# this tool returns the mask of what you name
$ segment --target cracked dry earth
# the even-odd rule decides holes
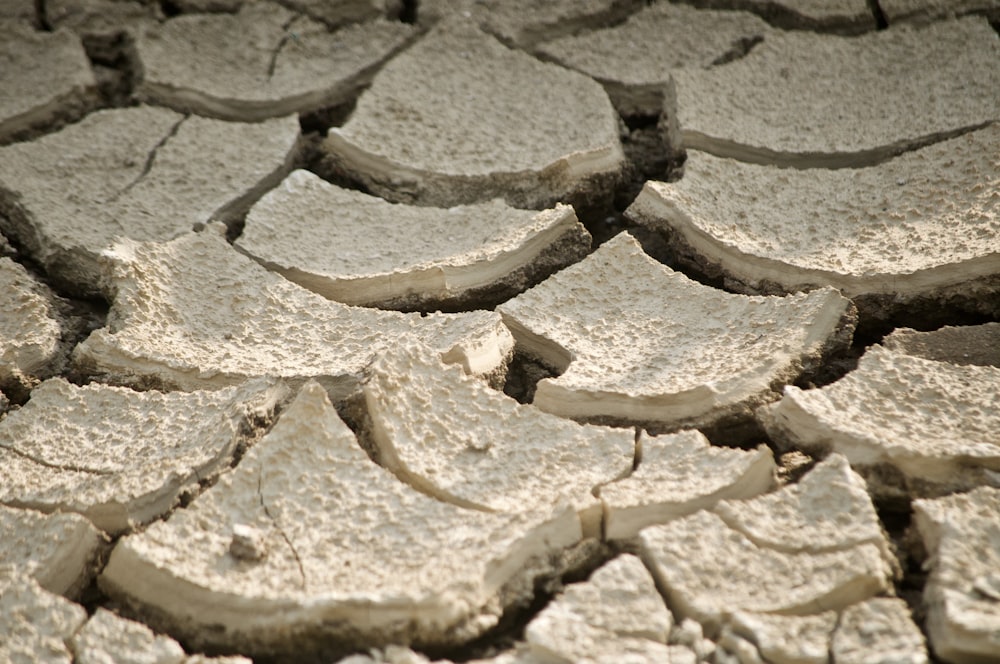
[[[0,662],[287,662],[540,664],[550,662],[865,663],[1000,662],[1000,6],[998,0],[550,0],[0,0]]]

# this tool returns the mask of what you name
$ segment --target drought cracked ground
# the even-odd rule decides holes
[[[1000,661],[1000,6],[998,0],[552,0],[37,0],[0,1],[0,662],[471,662],[959,663]]]

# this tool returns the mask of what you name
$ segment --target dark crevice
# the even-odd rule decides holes
[[[536,358],[530,356],[516,349],[509,366],[503,388],[503,393],[522,404],[530,404],[533,400],[537,387],[538,382],[544,378],[559,376],[558,372],[547,366]]]
[[[180,6],[173,0],[162,0],[159,4],[161,11],[166,18],[172,18],[182,13]]]
[[[276,69],[277,61],[283,49],[290,40],[298,41],[300,37],[290,29],[302,15],[295,15],[286,22],[282,27],[283,34],[282,36],[272,51],[268,67],[267,75],[268,81],[272,78]]]
[[[418,0],[403,0],[401,9],[399,13],[398,20],[406,24],[416,24],[418,21],[418,14],[419,4]]]
[[[746,57],[754,47],[764,41],[763,36],[753,36],[751,37],[743,37],[734,41],[729,50],[715,59],[710,66],[717,66],[729,63]]]
[[[0,445],[0,448],[4,449],[18,456],[44,467],[56,470],[75,472],[101,476],[113,475],[112,471],[101,470],[93,469],[73,464],[58,464],[47,461],[26,453],[16,448],[5,445]]]
[[[125,107],[135,104],[133,93],[138,81],[140,66],[133,38],[127,31],[123,30],[109,35],[85,35],[81,40],[98,84],[98,89],[103,105],[107,107]]]
[[[142,170],[137,177],[116,193],[111,198],[108,202],[112,202],[117,200],[128,192],[142,181],[150,172],[153,166],[159,150],[172,138],[177,134],[181,126],[190,116],[186,114],[176,122],[170,129],[167,134],[158,141],[148,153]]]
[[[888,28],[888,22],[884,13],[879,4],[879,0],[867,0],[868,5],[876,23],[877,30],[884,30]]]
[[[44,31],[51,32],[53,28],[48,17],[47,4],[47,0],[34,0],[34,5],[37,27]]]
[[[297,564],[301,579],[301,586],[304,591],[307,587],[307,580],[303,565],[298,553],[291,540],[282,528],[270,511],[264,499],[261,488],[263,470],[263,466],[258,469],[258,481],[257,492],[261,507],[289,548]]]

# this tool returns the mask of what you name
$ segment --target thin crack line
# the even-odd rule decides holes
[[[142,171],[129,183],[115,194],[108,202],[114,202],[137,185],[148,175],[152,168],[159,150],[172,138],[177,134],[181,125],[191,116],[188,114],[179,119],[170,129],[166,135],[157,142],[149,152]]]
[[[298,36],[289,30],[292,26],[302,15],[295,15],[282,26],[283,35],[273,50],[269,62],[267,76],[268,80],[272,79],[276,68],[277,60],[281,52],[290,39],[298,40]]]
[[[106,476],[113,475],[114,471],[103,470],[99,470],[71,464],[56,464],[33,456],[16,448],[5,445],[0,445],[0,447],[32,462],[51,469],[86,473],[101,476]]]
[[[263,471],[261,466],[258,471],[258,475],[257,492],[260,503],[265,513],[288,546],[292,554],[295,559],[302,579],[301,584],[303,589],[306,589],[307,583],[304,567],[295,547],[291,540],[284,531],[276,519],[270,512],[265,502],[261,488]]]

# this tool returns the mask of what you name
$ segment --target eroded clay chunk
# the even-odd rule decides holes
[[[1000,368],[1000,323],[994,322],[980,325],[964,326],[946,326],[932,332],[921,332],[906,328],[899,328],[895,330],[883,340],[883,345],[891,350],[926,359],[962,365],[994,366]]]
[[[855,167],[877,163],[900,152],[997,120],[1000,115],[1000,38],[985,19],[972,17],[938,23],[923,29],[884,30],[852,38],[789,32],[771,35],[741,60],[709,70],[681,69],[672,73],[676,86],[676,104],[666,103],[666,113],[677,117],[681,135],[676,135],[674,126],[668,133],[675,145],[758,163],[803,167]]]
[[[408,42],[413,28],[400,22],[378,21],[346,27],[333,34],[322,24],[270,2],[248,2],[235,14],[188,14],[149,26],[138,38],[135,46],[145,74],[136,92],[142,100],[184,111],[235,121],[254,121],[341,104],[354,96],[370,80],[375,68]]]
[[[390,200],[445,207],[502,197],[515,207],[543,207],[586,190],[589,197],[597,197],[619,178],[625,160],[618,135],[618,117],[601,86],[589,78],[509,49],[464,20],[443,21],[414,46],[387,64],[376,76],[345,125],[330,129],[324,147],[334,167],[363,182],[371,191]]]
[[[93,568],[103,537],[84,517],[74,514],[43,514],[34,510],[13,508],[0,505],[0,565],[12,565],[18,572],[32,576],[42,588],[58,595],[74,596],[91,580],[95,571]]]
[[[665,2],[650,5],[632,16],[623,24],[601,30],[569,36],[540,45],[538,51],[540,55],[592,77],[602,84],[621,115],[658,116],[663,108],[665,88],[671,84],[670,71],[682,67],[707,68],[717,61],[736,56],[751,45],[761,40],[769,30],[768,25],[755,15],[743,12],[697,10],[688,6]]]
[[[103,589],[160,628],[197,648],[226,648],[253,655],[323,654],[328,662],[334,653],[395,643],[439,645],[472,637],[493,625],[506,603],[523,600],[534,576],[551,573],[552,557],[581,538],[579,518],[567,505],[540,513],[489,514],[444,503],[413,490],[370,460],[334,410],[321,386],[309,381],[269,434],[248,451],[237,467],[185,509],[137,534],[120,539],[100,579]],[[263,555],[251,559],[233,554],[234,531],[239,524],[260,531]]]
[[[109,374],[116,380],[143,379],[189,391],[237,384],[253,376],[278,376],[300,384],[305,378],[316,377],[337,401],[355,390],[363,367],[380,351],[410,339],[424,341],[443,354],[446,361],[460,363],[468,372],[479,375],[502,371],[514,341],[496,313],[483,311],[455,315],[433,314],[428,317],[352,307],[329,301],[280,277],[232,249],[214,226],[202,233],[189,233],[168,243],[119,242],[106,256],[105,269],[116,294],[107,327],[94,332],[75,349],[74,360],[82,371]]]
[[[787,29],[800,29],[826,31],[849,34],[876,29],[875,19],[867,0],[687,0],[697,6],[728,10],[744,10],[758,13],[766,18],[771,24]]]
[[[103,608],[98,608],[96,612],[73,637],[71,643],[78,662],[114,662],[124,658],[131,662],[154,662],[158,664],[182,664],[186,658],[185,652],[177,642],[167,636],[154,634],[147,626],[121,617]]]
[[[581,420],[639,423],[657,431],[745,422],[751,408],[779,397],[771,386],[794,380],[827,352],[848,343],[854,325],[853,305],[833,289],[823,289],[787,297],[752,297],[730,294],[695,282],[648,257],[630,235],[623,233],[601,246],[590,256],[497,308],[522,349],[563,374],[539,381],[533,404],[545,411]]]
[[[5,565],[0,568],[0,633],[3,637],[0,641],[0,661],[15,663],[44,662],[50,664],[72,664],[73,656],[68,644],[71,638],[87,619],[87,614],[83,607],[45,590],[32,578],[13,566]]]
[[[892,662],[902,664],[927,664],[928,656],[923,634],[914,622],[906,602],[896,598],[874,598],[845,609],[842,613],[832,640],[831,653],[835,664],[866,664],[872,662]]]
[[[79,37],[64,29],[53,32],[37,31],[27,24],[0,20],[0,91],[0,145],[25,137],[33,130],[76,119],[98,104],[97,84]]]
[[[294,10],[305,14],[316,20],[323,22],[327,27],[333,29],[346,24],[369,20],[382,17],[392,18],[398,16],[403,4],[402,0],[338,0],[334,3],[327,0],[283,0],[282,4]]]
[[[146,241],[165,240],[214,220],[229,222],[241,216],[263,192],[273,187],[289,172],[291,160],[295,157],[300,130],[296,115],[255,124],[233,123],[181,115],[163,108],[141,107],[97,111],[78,123],[34,141],[0,148],[0,223],[3,231],[19,241],[53,275],[63,281],[67,287],[88,294],[99,293],[98,254],[120,236]]]
[[[8,258],[0,256],[0,329],[0,389],[5,389],[13,395],[25,392],[35,385],[39,379],[52,375],[59,370],[64,358],[60,349],[61,327],[53,293],[39,282],[32,278],[24,267]]]
[[[29,403],[0,422],[0,503],[48,512],[79,512],[104,532],[117,534],[165,515],[185,493],[197,493],[200,482],[206,482],[231,465],[235,451],[254,432],[255,424],[267,423],[284,391],[280,385],[263,379],[213,392],[174,393],[144,392],[95,384],[79,387],[55,377],[33,390]]]
[[[985,484],[1000,485],[1000,412],[996,407],[996,396],[1000,391],[1000,368],[957,365],[915,357],[874,346],[861,358],[857,369],[831,385],[810,391],[788,386],[781,401],[757,412],[771,437],[780,443],[817,454],[833,451],[842,453],[867,480],[869,491],[885,499],[940,495]]]
[[[724,630],[754,644],[760,655],[766,661],[775,664],[830,664],[831,639],[840,615],[835,611],[804,615],[784,615],[736,611],[729,617],[729,621]]]
[[[447,209],[391,204],[379,198],[332,185],[306,170],[296,170],[252,207],[237,246],[283,276],[332,300],[348,304],[413,310],[462,309],[467,304],[494,306],[587,254],[591,239],[570,206],[562,205],[540,212],[517,210],[497,201]]]
[[[1000,218],[992,198],[1000,185],[1000,123],[905,154],[876,166],[847,170],[810,169],[799,171],[744,163],[690,151],[683,179],[675,183],[649,182],[627,213],[630,220],[664,235],[686,261],[709,273],[721,272],[737,287],[750,292],[789,292],[829,284],[855,299],[863,313],[901,306],[917,298],[946,301],[960,296],[985,313],[1000,314]]]
[[[915,522],[927,550],[930,576],[924,590],[924,604],[928,610],[927,626],[931,646],[936,656],[947,662],[966,663],[989,661],[1000,651],[1000,524],[1000,488],[982,487],[964,494],[957,494],[933,500],[918,500],[913,503]]]
[[[379,357],[368,371],[363,390],[378,461],[409,484],[439,499],[468,508],[494,512],[544,511],[559,503],[572,503],[581,514],[586,534],[600,537],[601,508],[593,490],[631,472],[635,454],[634,432],[630,429],[616,429],[578,424],[520,404],[458,368],[444,365],[436,354],[415,348]]]
[[[628,477],[600,487],[599,492],[605,511],[605,536],[609,539],[631,538],[648,525],[661,524],[713,506],[720,500],[749,498],[765,492],[773,486],[776,469],[771,451],[763,445],[751,451],[712,446],[702,433],[695,431],[685,431],[651,438],[643,432],[640,437],[641,455],[638,467]]]

